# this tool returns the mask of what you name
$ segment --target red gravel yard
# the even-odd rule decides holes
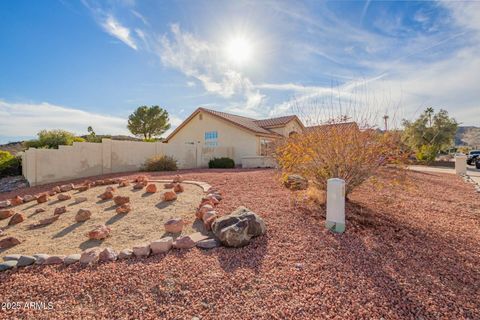
[[[223,193],[224,199],[217,208],[220,214],[227,214],[238,206],[244,205],[265,219],[268,234],[254,239],[247,247],[236,249],[221,247],[206,251],[195,248],[187,251],[173,250],[167,254],[84,267],[78,264],[70,266],[33,266],[0,273],[0,318],[82,318],[191,319],[195,317],[202,319],[320,319],[324,318],[365,319],[480,319],[480,196],[473,187],[454,175],[433,173],[407,172],[405,180],[398,184],[390,178],[397,173],[390,168],[374,183],[367,183],[353,193],[347,207],[347,229],[345,234],[333,234],[324,228],[325,207],[312,210],[295,203],[291,192],[280,184],[278,175],[272,170],[206,170],[181,172],[184,179],[208,182]],[[14,311],[7,303],[16,302],[51,303],[51,309],[35,310],[23,306]],[[20,190],[19,194],[36,193],[42,189],[38,187]],[[0,200],[8,198],[14,194],[1,194]],[[168,177],[173,174],[157,174]]]

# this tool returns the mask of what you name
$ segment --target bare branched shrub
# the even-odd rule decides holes
[[[335,107],[310,103],[305,110],[298,103],[295,107],[305,122],[310,125],[304,131],[289,138],[278,145],[275,154],[279,164],[284,174],[297,173],[309,179],[320,190],[325,190],[328,178],[340,178],[346,181],[346,195],[369,178],[375,175],[380,168],[389,164],[403,163],[406,154],[402,148],[399,131],[394,130],[386,131],[379,130],[374,119],[376,115],[363,106],[361,111],[354,105],[350,104],[346,110],[339,101],[335,112]],[[320,119],[324,119],[319,125]],[[312,126],[312,122],[318,124]]]

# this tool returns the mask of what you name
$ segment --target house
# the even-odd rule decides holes
[[[237,165],[244,167],[266,167],[275,165],[270,157],[272,143],[276,140],[288,137],[295,133],[302,132],[305,128],[299,118],[294,115],[259,120],[204,108],[198,108],[165,139],[170,150],[183,150],[183,167],[207,167],[209,160],[215,157],[231,157]]]

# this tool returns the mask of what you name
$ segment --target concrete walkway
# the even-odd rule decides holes
[[[455,169],[451,168],[443,167],[436,167],[422,166],[414,165],[412,166],[408,166],[408,169],[416,171],[427,172],[444,173],[451,174],[455,174]],[[476,168],[471,166],[467,166],[467,175],[478,184],[480,185],[480,170],[476,169]]]

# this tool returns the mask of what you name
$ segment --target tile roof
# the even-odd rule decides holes
[[[286,124],[292,120],[296,118],[296,116],[294,115],[288,115],[290,116],[286,116],[274,118],[259,120],[254,120],[255,123],[261,127],[268,128],[268,127],[272,127],[281,126]]]
[[[281,126],[286,124],[292,120],[298,118],[294,115],[260,120],[218,111],[200,107],[194,112],[168,136],[165,140],[166,142],[170,139],[187,123],[197,114],[201,111],[208,113],[214,116],[219,117],[233,124],[258,134],[281,137],[281,135],[269,129],[274,127]]]
[[[359,129],[357,123],[355,122],[345,122],[343,123],[325,124],[321,125],[311,126],[305,128],[307,132],[316,130],[325,131],[333,127],[342,128],[342,127],[345,128],[351,127],[351,129]]]
[[[264,128],[258,124],[257,124],[255,119],[250,118],[231,114],[214,110],[204,108],[200,108],[200,110],[222,118],[228,121],[245,128],[252,131],[259,133],[265,134],[269,134],[269,135],[273,134],[277,134],[273,132]]]

